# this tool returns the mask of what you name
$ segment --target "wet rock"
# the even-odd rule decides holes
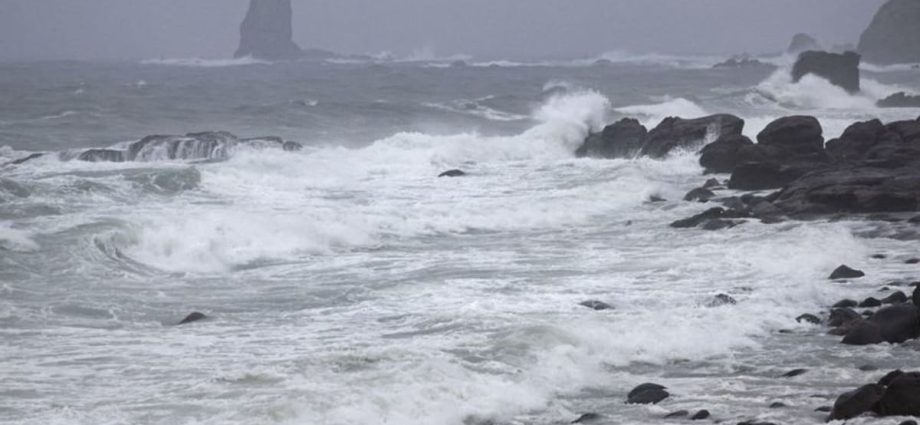
[[[916,372],[902,373],[890,381],[884,394],[875,409],[876,413],[885,416],[915,416],[920,417],[920,373]]]
[[[686,410],[680,410],[668,414],[663,417],[666,419],[670,419],[681,418],[689,416],[689,412]]]
[[[774,409],[787,407],[787,405],[781,402],[775,402],[770,404],[769,408]]]
[[[728,185],[730,189],[741,190],[763,190],[780,188],[791,183],[803,175],[804,170],[795,167],[791,167],[772,162],[747,162],[737,166],[733,171]]]
[[[7,165],[20,165],[24,163],[44,156],[46,154],[44,153],[32,153],[25,157],[14,160],[8,163]]]
[[[847,279],[860,278],[865,276],[865,273],[859,270],[853,269],[845,265],[841,265],[830,274],[829,278],[830,280]]]
[[[858,323],[847,333],[842,342],[849,345],[867,345],[885,342],[896,344],[920,337],[920,308],[914,305],[902,304],[883,308],[866,320]]]
[[[884,304],[895,304],[906,303],[909,299],[906,294],[900,291],[897,291],[880,301]]]
[[[703,409],[694,414],[690,419],[693,420],[704,420],[710,418],[711,416],[710,412],[707,410]]]
[[[829,413],[832,411],[832,407],[830,406],[822,406],[815,409],[815,412],[820,412]]]
[[[752,141],[745,136],[738,134],[733,134],[729,135],[723,135],[714,142],[707,145],[701,150],[700,163],[708,173],[731,173],[741,163],[764,159],[756,150],[746,149],[754,145]]]
[[[590,300],[579,303],[579,305],[589,308],[596,311],[608,310],[615,309],[610,305],[601,301],[594,300]]]
[[[850,392],[845,393],[837,398],[828,420],[845,420],[854,418],[864,413],[871,411],[882,398],[885,391],[885,387],[875,384],[870,384]]]
[[[817,170],[794,180],[777,193],[775,204],[788,213],[797,214],[873,213],[917,211],[920,206],[920,174],[915,167],[899,164],[890,169],[885,163],[861,166],[847,166],[841,165],[826,169]],[[890,157],[892,161],[900,163],[906,161],[910,158],[903,155]]]
[[[820,318],[814,315],[810,314],[803,314],[796,318],[796,321],[800,323],[805,322],[817,325],[820,325],[822,322]]]
[[[912,301],[914,305],[920,307],[920,286],[916,286],[915,289],[912,294]]]
[[[575,420],[570,423],[575,424],[589,424],[599,421],[604,418],[602,415],[595,413],[585,413]]]
[[[696,188],[687,193],[683,199],[686,201],[695,202],[707,202],[711,199],[716,196],[711,190],[704,188]]]
[[[886,259],[887,257],[886,255],[880,254],[875,254],[871,256],[871,258],[876,259]]]
[[[666,199],[660,196],[656,195],[651,195],[649,198],[648,202],[655,203],[659,203],[668,201]]]
[[[81,153],[77,158],[79,161],[94,162],[122,162],[126,161],[124,151],[109,149],[90,149]]]
[[[468,174],[467,173],[461,170],[457,169],[453,169],[451,170],[445,171],[438,175],[439,178],[446,177],[458,177],[465,176]]]
[[[177,325],[182,325],[191,323],[203,320],[207,318],[205,314],[198,312],[193,312],[187,316],[181,321]]]
[[[914,264],[920,264],[920,258],[912,258],[905,261],[905,264],[913,265]]]
[[[718,179],[712,178],[710,178],[704,183],[703,188],[710,189],[718,188],[722,186]]]
[[[698,149],[707,139],[714,140],[727,135],[742,135],[744,120],[732,115],[720,114],[694,119],[685,119],[674,117],[667,118],[649,132],[640,152],[641,155],[653,158],[663,158],[676,149],[684,149],[691,150]]]
[[[856,93],[860,91],[860,76],[859,65],[862,57],[856,52],[846,52],[841,54],[818,51],[807,51],[800,54],[793,67],[792,74],[793,79],[796,83],[806,75],[812,74],[825,79],[851,93]]]
[[[895,147],[902,142],[901,136],[886,126],[878,119],[855,123],[846,128],[844,132],[839,138],[828,141],[826,145],[827,153],[837,161],[851,161],[871,158],[870,152],[877,151],[884,146]]]
[[[794,369],[782,375],[782,377],[788,378],[802,375],[808,372],[808,370],[806,369]]]
[[[739,69],[752,68],[771,67],[775,68],[775,65],[759,61],[759,60],[744,56],[736,56],[728,59],[722,62],[713,65],[713,69]]]
[[[701,227],[703,230],[712,231],[727,229],[732,228],[737,226],[743,222],[739,221],[716,219],[710,219],[703,223]]]
[[[300,151],[303,149],[303,145],[299,143],[291,141],[287,141],[282,143],[282,149],[287,152],[293,152]]]
[[[670,396],[665,387],[658,384],[650,383],[646,383],[638,386],[628,393],[627,402],[629,404],[656,404]]]
[[[637,156],[643,145],[648,133],[645,127],[640,124],[637,120],[626,118],[604,128],[601,133],[590,135],[576,152],[577,157],[592,157],[612,159],[617,158],[633,158]]]
[[[736,425],[777,425],[771,422],[765,422],[754,420],[750,420],[748,421],[740,422]]]
[[[715,207],[693,216],[689,218],[680,220],[674,222],[669,226],[676,228],[689,228],[696,227],[711,219],[721,218],[725,211],[723,208]]]
[[[878,307],[882,305],[881,301],[875,298],[871,297],[864,299],[861,303],[860,303],[858,307],[863,308],[871,308]]]
[[[904,374],[903,370],[895,370],[890,372],[881,378],[876,384],[886,387],[890,385],[894,380]]]
[[[725,305],[732,305],[737,304],[737,301],[732,297],[726,294],[717,294],[714,298],[707,303],[707,307],[717,307]]]
[[[786,153],[791,156],[798,156],[819,155],[823,153],[824,147],[823,129],[820,123],[815,117],[807,116],[786,116],[773,121],[764,128],[757,136],[758,145],[774,148]]]
[[[909,223],[914,224],[920,224],[920,216],[915,216],[908,220]]]
[[[853,322],[862,320],[862,317],[855,311],[849,308],[836,308],[831,311],[827,326],[834,327],[841,327],[849,324]]]
[[[846,299],[840,301],[833,305],[834,308],[849,308],[856,307],[858,306],[858,302],[854,300]]]
[[[902,422],[898,425],[918,425],[918,423],[916,421],[912,420],[908,420],[903,422]]]
[[[858,368],[860,371],[867,372],[877,371],[878,369],[878,367],[873,365],[863,365]]]
[[[915,0],[889,0],[879,9],[869,26],[862,34],[859,41],[858,49],[865,57],[868,62],[879,64],[912,63],[920,62],[920,26],[915,24],[920,21],[920,4]]]

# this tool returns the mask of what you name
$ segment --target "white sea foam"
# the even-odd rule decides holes
[[[694,102],[683,98],[664,98],[661,103],[641,105],[635,105],[617,108],[616,111],[629,116],[635,116],[648,128],[652,128],[667,117],[696,118],[710,114],[700,106]]]
[[[0,250],[6,250],[18,252],[33,252],[39,250],[39,245],[33,240],[30,232],[13,228],[11,223],[7,222],[0,222]]]
[[[211,68],[254,65],[270,64],[270,62],[250,57],[243,57],[234,59],[215,59],[193,58],[173,58],[149,59],[141,61],[142,64],[149,65],[169,66],[192,67]]]

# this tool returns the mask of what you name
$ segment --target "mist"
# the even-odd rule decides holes
[[[294,0],[295,40],[304,48],[321,48],[345,54],[375,54],[383,52],[445,56],[461,54],[484,58],[584,57],[612,51],[703,54],[765,53],[783,51],[794,33],[806,32],[815,36],[825,45],[854,44],[883,0],[586,0],[574,1],[560,0]],[[244,15],[249,0],[1,0],[0,5],[0,60],[87,59],[132,59],[184,57],[223,58],[231,56],[238,41],[238,26]]]

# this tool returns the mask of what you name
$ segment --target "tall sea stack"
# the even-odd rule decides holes
[[[304,56],[304,52],[293,40],[292,17],[292,9],[291,0],[251,0],[247,14],[240,28],[241,38],[239,47],[234,56],[237,58],[250,56],[254,58],[275,61],[297,59]]]
[[[891,64],[920,62],[920,0],[890,0],[879,9],[870,25],[861,36],[858,49],[866,61],[877,64]]]

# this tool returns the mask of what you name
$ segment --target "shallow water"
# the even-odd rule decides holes
[[[151,134],[227,129],[241,136],[279,135],[307,145],[303,152],[241,151],[225,162],[80,163],[49,155],[0,172],[0,422],[57,424],[452,424],[484,422],[526,424],[569,423],[584,412],[600,412],[608,423],[658,423],[668,411],[709,409],[716,420],[735,421],[757,418],[784,423],[823,423],[815,408],[893,368],[916,368],[919,345],[844,347],[818,327],[794,322],[798,314],[820,312],[841,298],[863,299],[891,282],[919,280],[916,266],[903,261],[918,255],[914,228],[858,220],[747,224],[719,232],[670,229],[667,224],[708,207],[679,200],[706,179],[692,152],[659,161],[574,159],[572,153],[587,133],[625,114],[652,126],[665,116],[731,112],[748,120],[745,133],[753,136],[774,117],[796,113],[818,115],[831,139],[852,121],[877,116],[886,120],[916,118],[920,110],[876,110],[873,100],[899,88],[920,89],[916,70],[878,68],[865,74],[865,95],[850,96],[816,79],[794,85],[768,70],[708,70],[689,60],[648,58],[602,66],[583,64],[484,64],[457,68],[427,63],[217,64],[182,61],[107,64],[55,63],[0,65],[0,134],[0,164],[33,151],[60,151],[125,142]],[[657,407],[623,405],[631,387],[649,381],[665,384],[674,395]],[[825,279],[842,262],[866,271],[868,278],[844,284]],[[205,312],[211,319],[182,327],[173,326],[191,311]],[[433,178],[448,168],[464,168],[471,176],[457,179]],[[594,312],[577,304],[594,298],[616,309]],[[709,306],[720,292],[738,299],[735,305]],[[778,378],[796,367],[810,370],[796,378]],[[669,201],[648,203],[652,194]],[[789,407],[769,409],[778,400]],[[867,363],[879,371],[859,371]]]

